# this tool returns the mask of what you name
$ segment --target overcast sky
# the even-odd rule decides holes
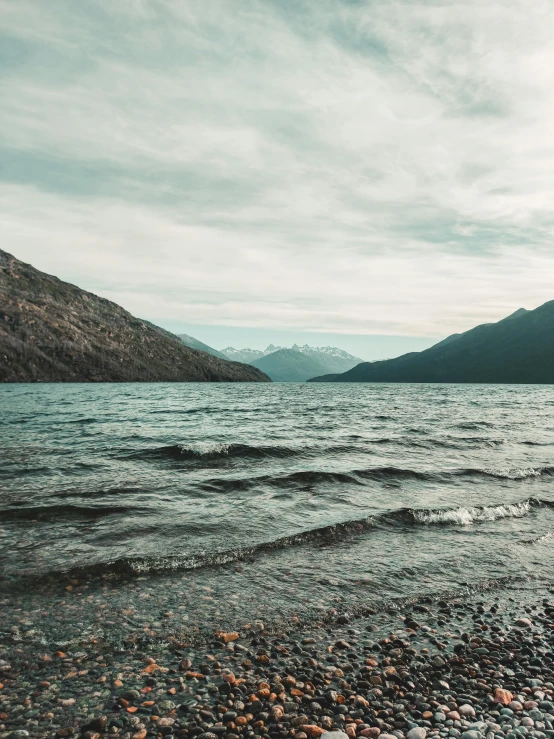
[[[554,298],[554,4],[549,0],[381,1],[333,0],[0,0],[0,220],[3,248],[39,268],[113,300],[142,317],[223,345],[277,343],[279,335],[316,344],[334,337],[346,348],[365,340],[363,359],[428,346],[434,339]]]

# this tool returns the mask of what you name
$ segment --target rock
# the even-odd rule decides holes
[[[479,731],[475,730],[471,729],[473,730],[468,730],[464,731],[461,735],[461,739],[482,739],[481,733]]]
[[[108,721],[108,719],[106,715],[92,719],[80,729],[83,733],[87,731],[100,732],[104,731]]]
[[[426,739],[427,734],[427,730],[422,727],[417,727],[410,729],[407,734],[407,739]]]
[[[520,618],[516,620],[515,625],[519,627],[528,628],[532,626],[532,621],[528,618]]]
[[[475,714],[475,710],[472,705],[467,704],[463,704],[458,708],[458,712],[462,718],[466,718],[464,719],[475,717],[476,713]]]
[[[25,730],[21,729],[13,731],[8,735],[8,739],[25,739],[30,736],[29,732]]]
[[[226,643],[232,642],[237,640],[241,637],[238,632],[217,632],[217,636]]]
[[[163,717],[158,720],[156,725],[161,728],[162,727],[166,727],[171,726],[175,723],[175,719],[171,717]]]
[[[512,701],[514,697],[512,693],[506,690],[498,687],[495,691],[493,699],[495,703],[500,703],[507,706]]]
[[[326,733],[325,730],[316,725],[306,724],[302,726],[302,729],[308,737],[317,738]],[[326,732],[329,733],[331,732]]]
[[[321,734],[322,739],[349,739],[348,735],[344,732],[340,731],[327,731]],[[392,738],[396,739],[396,737]]]

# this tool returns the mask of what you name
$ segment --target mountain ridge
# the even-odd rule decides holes
[[[291,347],[282,347],[269,344],[265,350],[239,349],[228,347],[222,351],[230,358],[239,359],[265,372],[273,381],[286,382],[304,382],[317,374],[326,374],[330,372],[343,372],[359,364],[362,360],[337,347],[312,347],[307,344],[300,346],[296,343]]]
[[[7,382],[216,382],[269,381],[268,377],[252,366],[224,360],[185,346],[178,337],[144,320],[135,317],[116,304],[38,270],[0,249],[0,382]]]
[[[344,373],[313,377],[309,382],[419,382],[525,384],[554,384],[554,299],[533,310],[521,309],[495,323],[482,324],[460,334],[456,334],[421,352],[414,352],[392,359],[360,364]]]
[[[197,339],[187,334],[176,334],[177,337],[188,347],[202,351],[222,359],[230,361],[237,361],[231,359],[219,351]]]

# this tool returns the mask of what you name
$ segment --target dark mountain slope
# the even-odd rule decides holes
[[[291,349],[279,349],[279,350],[255,360],[250,363],[253,367],[257,367],[275,381],[304,382],[315,374],[328,371],[328,366],[324,359],[302,353],[302,352]]]
[[[185,334],[177,334],[178,338],[187,346],[191,348],[199,350],[220,358],[227,360],[228,358],[221,352],[205,344],[199,340],[189,335]]]
[[[0,250],[0,382],[104,381],[109,382],[158,381],[212,381],[217,382],[270,381],[263,373],[247,365],[226,361],[187,347],[174,335],[135,317],[117,305],[44,273]]]
[[[459,335],[455,335],[422,352],[406,354],[395,359],[360,364],[351,370],[339,375],[316,377],[310,381],[333,382],[413,382],[484,383],[554,383],[554,300],[532,311],[520,310],[497,323],[485,324]]]

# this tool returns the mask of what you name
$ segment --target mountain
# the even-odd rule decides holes
[[[189,335],[185,334],[177,334],[178,338],[187,346],[191,348],[206,352],[221,359],[229,359],[225,354],[207,345],[195,338]],[[239,359],[234,361],[240,361]]]
[[[316,349],[306,350],[310,347],[299,348],[295,344],[292,349],[279,349],[251,362],[252,366],[256,367],[264,372],[274,381],[303,382],[314,376],[314,371],[317,373],[340,369],[349,368],[361,361],[340,350],[336,350],[347,357],[336,354],[321,352]]]
[[[99,381],[112,382],[163,381],[266,382],[270,379],[254,367],[226,361],[186,346],[174,335],[146,321],[136,318],[116,304],[41,272],[0,249],[0,382],[78,382]]]
[[[246,362],[266,372],[273,380],[302,382],[314,376],[314,369],[317,374],[345,372],[364,360],[335,347],[311,347],[306,344],[302,346],[295,344],[290,348],[281,347],[270,344],[265,350],[239,349],[228,347],[222,351],[227,357],[240,361]]]
[[[299,346],[295,344],[291,348],[317,360],[327,367],[327,372],[345,372],[363,361],[363,360],[350,354],[347,352],[336,347],[311,347],[307,345]]]
[[[285,347],[275,346],[271,344],[264,350],[258,350],[246,348],[244,349],[236,349],[230,346],[220,351],[226,356],[226,357],[235,361],[250,363],[260,358]]]
[[[315,377],[310,380],[316,382],[403,382],[426,383],[497,383],[546,384],[554,383],[554,301],[550,301],[534,310],[521,309],[496,323],[480,325],[464,333],[453,335],[424,351],[410,353],[397,358],[369,363],[365,362],[344,373]]]

